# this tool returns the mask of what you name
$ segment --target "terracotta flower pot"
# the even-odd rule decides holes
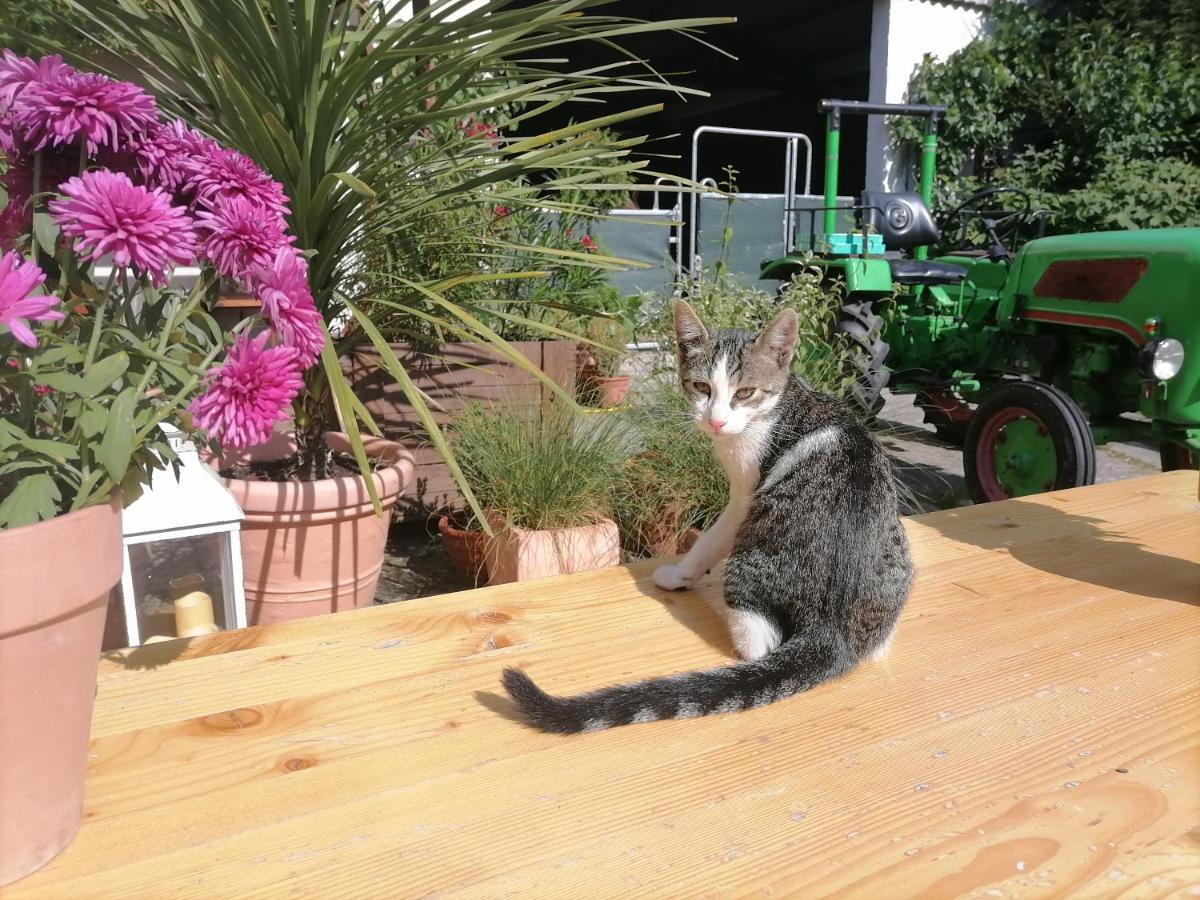
[[[603,377],[597,376],[594,380],[595,389],[598,405],[605,408],[618,407],[625,399],[630,387],[631,379],[629,375],[620,375],[611,377]]]
[[[313,482],[273,482],[229,478],[223,479],[244,512],[241,540],[248,623],[254,626],[372,605],[382,565],[392,506],[412,481],[413,457],[397,443],[364,436],[368,456],[380,463],[373,476],[384,514],[376,515],[366,485],[361,476],[344,476]],[[229,455],[209,463],[217,467],[284,457],[296,450],[293,437],[279,434],[269,442],[240,455]],[[329,433],[326,442],[334,451],[349,451],[346,435]]]
[[[110,504],[92,507],[31,526],[0,530],[0,683],[0,886],[10,883],[45,865],[68,845],[79,829],[98,661],[110,590],[120,581],[123,560],[120,499],[115,496]]]
[[[651,557],[658,558],[678,555],[688,552],[695,543],[702,532],[696,528],[689,528],[680,533],[673,528],[665,527],[654,530],[646,545]]]
[[[486,537],[482,532],[463,529],[454,525],[449,516],[441,516],[438,523],[438,528],[448,555],[456,570],[469,580],[470,578],[477,587],[488,582],[486,559]]]
[[[493,515],[488,517],[495,536],[486,542],[489,583],[493,585],[584,571],[620,565],[620,545],[618,527],[611,520],[603,519],[594,524],[553,530],[527,530],[508,525],[501,516]]]
[[[627,375],[601,376],[593,361],[579,368],[578,377],[582,398],[586,402],[602,408],[618,407],[624,400],[631,384],[631,377]]]

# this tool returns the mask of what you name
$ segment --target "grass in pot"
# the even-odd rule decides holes
[[[524,417],[476,405],[468,408],[454,423],[451,443],[468,482],[487,514],[486,558],[490,584],[495,584],[587,570],[620,563],[618,530],[610,515],[612,493],[623,456],[629,452],[630,433],[619,416],[585,420],[563,404],[554,404]]]
[[[636,411],[632,424],[641,437],[641,448],[624,461],[615,488],[613,506],[625,549],[634,556],[667,556],[685,552],[699,532],[709,527],[725,506],[728,496],[727,479],[712,451],[711,441],[692,424],[685,400],[674,387],[665,387],[652,405]]]

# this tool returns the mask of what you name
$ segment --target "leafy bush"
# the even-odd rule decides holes
[[[1034,6],[1005,0],[991,5],[984,34],[942,63],[927,57],[910,82],[907,96],[914,102],[947,103],[949,110],[939,136],[938,183],[940,205],[954,204],[981,186],[1005,184],[1029,190],[1039,204],[1060,210],[1051,227],[1059,231],[1200,224],[1200,147],[1194,139],[1200,123],[1200,57],[1194,52],[1200,32],[1200,6],[1189,0],[1114,2],[1051,0]],[[921,124],[908,118],[894,122],[895,137],[915,154]]]

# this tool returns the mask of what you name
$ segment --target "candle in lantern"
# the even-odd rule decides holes
[[[215,633],[220,630],[215,623],[211,596],[201,591],[193,591],[175,599],[175,610],[176,632],[179,637],[190,637]]]

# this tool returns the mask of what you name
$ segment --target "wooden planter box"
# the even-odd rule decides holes
[[[389,345],[418,388],[425,393],[437,424],[444,427],[471,402],[502,407],[517,414],[534,412],[555,398],[553,392],[532,375],[513,363],[500,358],[492,347],[474,343],[451,343],[431,352],[418,351],[406,344]],[[421,425],[402,390],[389,373],[378,367],[378,355],[368,347],[354,351],[342,364],[355,393],[390,440],[396,440],[413,454],[415,461],[414,484],[397,503],[396,514],[401,519],[423,518],[430,512],[460,503],[462,498],[438,452],[429,443]],[[576,346],[568,341],[514,342],[511,346],[573,396],[575,388]]]

